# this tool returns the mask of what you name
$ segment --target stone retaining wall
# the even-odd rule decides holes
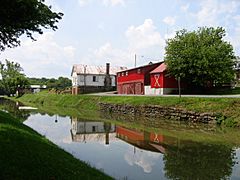
[[[156,117],[156,118],[160,117],[164,117],[164,119],[172,119],[176,120],[194,122],[209,123],[213,123],[215,124],[217,119],[216,115],[213,113],[200,113],[191,111],[187,111],[182,109],[167,107],[165,107],[157,105],[151,105],[137,106],[121,104],[100,103],[100,108],[102,112],[116,113],[125,114],[135,116],[135,115],[139,116],[152,117]]]

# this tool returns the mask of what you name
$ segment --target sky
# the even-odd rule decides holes
[[[150,62],[163,61],[165,54],[165,50],[166,40],[174,37],[176,31],[183,29],[191,31],[203,26],[212,27],[216,27],[220,26],[225,28],[226,32],[225,40],[231,43],[234,48],[235,55],[240,55],[240,0],[140,0],[46,0],[45,3],[52,6],[53,11],[64,13],[63,19],[59,22],[57,31],[45,30],[43,35],[33,34],[38,41],[33,41],[25,36],[21,37],[21,46],[16,48],[8,49],[0,53],[0,61],[6,59],[20,63],[23,68],[26,75],[30,77],[52,77],[56,78],[60,76],[70,77],[73,64],[100,65],[104,65],[108,62],[113,66],[125,66],[129,68],[134,67],[134,59],[135,53],[137,58],[137,66],[145,65]]]

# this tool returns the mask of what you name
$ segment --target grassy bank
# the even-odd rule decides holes
[[[210,112],[217,113],[221,116],[226,116],[227,118],[224,123],[229,126],[240,126],[240,99],[226,98],[196,98],[184,97],[180,98],[176,97],[160,97],[132,96],[102,96],[80,95],[76,96],[68,95],[62,95],[50,94],[46,93],[32,94],[28,94],[18,99],[23,102],[28,103],[40,104],[44,106],[54,107],[52,106],[61,107],[67,107],[79,109],[98,110],[98,102],[115,103],[121,104],[144,105],[160,105],[168,107],[174,107],[197,112]]]
[[[80,161],[76,159],[71,155],[64,151],[33,130],[29,128],[17,120],[6,113],[0,111],[0,145],[1,143],[0,152],[0,179],[112,179],[99,171]]]
[[[223,127],[213,128],[206,126],[203,124],[190,125],[180,122],[164,122],[160,125],[158,127],[149,125],[143,121],[149,121],[145,118],[138,117],[137,120],[131,120],[132,117],[116,115],[112,114],[110,118],[108,114],[100,113],[96,111],[98,107],[98,102],[120,103],[125,104],[130,103],[141,104],[145,103],[146,105],[150,100],[152,104],[153,103],[158,104],[162,98],[157,98],[153,100],[149,97],[101,97],[85,96],[55,95],[41,93],[34,95],[26,95],[19,100],[30,103],[29,105],[36,106],[39,108],[38,111],[43,113],[47,113],[51,115],[57,114],[63,116],[77,117],[79,120],[88,121],[104,121],[115,124],[119,126],[123,126],[140,130],[158,133],[163,135],[197,142],[222,144],[236,147],[240,147],[240,134],[238,128],[231,128]],[[184,107],[187,105],[191,108],[190,104],[185,103],[195,99],[193,98],[189,98],[185,99],[181,102],[178,98],[163,98],[163,102],[168,105],[174,106]],[[52,101],[51,98],[55,99],[57,96],[59,100],[61,99],[62,104],[57,104],[60,102],[56,100],[54,102],[50,102],[56,104],[49,106],[47,103],[48,101]],[[202,104],[205,100],[209,103],[215,104],[217,101],[210,102],[211,99],[202,99]],[[63,103],[65,98],[70,101],[75,103],[69,104],[71,105]],[[196,109],[201,106],[193,103]],[[141,98],[145,99],[145,101],[140,101]],[[39,100],[44,103],[39,104]],[[195,98],[201,100],[201,98]],[[229,99],[224,99],[227,101]]]

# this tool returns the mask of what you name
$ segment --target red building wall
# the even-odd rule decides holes
[[[178,88],[178,82],[175,78],[170,76],[170,77],[165,73],[167,72],[161,72],[163,73],[159,73],[151,74],[151,88]],[[156,77],[159,76],[159,78]]]
[[[144,94],[144,86],[146,85],[150,85],[150,72],[162,63],[156,63],[154,64],[148,65],[132,69],[124,71],[117,73],[117,88],[118,94]]]

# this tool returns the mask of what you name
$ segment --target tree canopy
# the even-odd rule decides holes
[[[233,79],[234,75],[233,64],[234,54],[232,45],[223,39],[226,34],[224,29],[220,27],[216,28],[210,27],[203,27],[195,31],[189,32],[186,30],[181,30],[177,32],[174,38],[167,40],[166,52],[165,61],[167,65],[169,73],[177,78],[179,77],[185,81],[193,86],[199,86],[204,87],[215,84],[219,84],[229,82]]]
[[[51,7],[44,4],[44,0],[5,0],[1,1],[0,12],[0,51],[3,51],[7,47],[12,48],[20,45],[19,37],[24,34],[25,34],[34,41],[33,33],[37,33],[42,34],[43,32],[42,28],[56,30],[57,28],[56,23],[62,18],[63,14],[54,12],[51,9]]]
[[[1,62],[0,63],[0,74],[2,78],[2,79],[0,82],[0,86],[3,94],[9,95],[14,94],[18,91],[16,90],[25,89],[29,85],[28,81],[24,74],[22,73],[23,69],[21,67],[19,63],[12,62],[6,59],[5,64]]]
[[[70,87],[71,87],[72,83],[70,79],[66,77],[58,77],[58,79],[53,78],[47,79],[49,78],[28,78],[29,83],[32,85],[46,85],[48,89],[49,88],[64,89]]]

